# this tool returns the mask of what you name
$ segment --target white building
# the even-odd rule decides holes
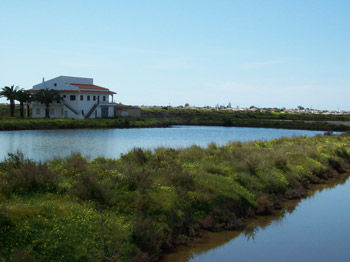
[[[115,93],[106,88],[94,85],[92,78],[87,78],[63,76],[60,76],[33,86],[33,89],[28,91],[34,94],[41,89],[53,89],[59,92],[62,99],[62,101],[56,101],[50,105],[50,118],[73,118],[77,119],[107,117],[114,117],[114,112],[113,95]],[[34,101],[32,104],[32,118],[45,118],[45,105]],[[111,95],[111,103],[108,101]]]

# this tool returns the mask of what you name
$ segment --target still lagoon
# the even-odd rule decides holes
[[[205,146],[212,142],[222,145],[232,141],[241,141],[268,140],[276,138],[296,136],[311,136],[324,133],[320,131],[292,130],[280,129],[226,127],[189,126],[176,126],[169,128],[151,128],[129,129],[82,129],[60,130],[36,130],[14,131],[0,131],[0,161],[7,157],[7,153],[14,153],[20,150],[27,157],[34,160],[42,161],[51,159],[55,157],[65,157],[73,153],[79,153],[91,159],[101,156],[112,158],[119,158],[121,154],[126,153],[136,147],[147,149],[153,149],[157,147],[164,147],[181,148],[188,147],[192,145]]]

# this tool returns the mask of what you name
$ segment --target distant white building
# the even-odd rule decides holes
[[[55,78],[33,86],[33,89],[28,91],[35,94],[41,89],[53,89],[59,92],[62,99],[62,101],[56,101],[50,105],[50,118],[73,118],[77,119],[107,117],[114,117],[114,111],[113,96],[115,93],[106,88],[94,85],[92,78],[87,78],[63,76],[60,76]],[[34,102],[32,105],[32,118],[45,118],[45,105],[40,103]],[[111,104],[108,100],[111,95]]]

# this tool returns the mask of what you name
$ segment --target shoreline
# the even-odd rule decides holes
[[[307,195],[303,197],[294,199],[286,200],[282,202],[282,209],[275,209],[272,214],[264,215],[260,215],[248,218],[242,223],[244,223],[243,227],[235,230],[229,230],[213,231],[203,230],[198,237],[183,245],[176,246],[162,252],[159,257],[159,262],[186,262],[194,255],[214,249],[231,241],[245,233],[249,235],[250,233],[255,231],[255,229],[264,229],[270,225],[270,223],[283,218],[287,212],[289,213],[293,212],[300,202],[304,200],[312,197],[319,192],[336,187],[336,186],[344,184],[350,177],[350,173],[344,173],[328,179],[321,184],[314,184],[310,185],[310,189],[307,190]]]
[[[116,118],[114,119],[89,119],[85,120],[67,119],[26,119],[0,120],[0,131],[33,130],[75,129],[98,129],[121,128],[168,128],[174,126],[211,126],[234,127],[261,128],[286,129],[297,130],[323,131],[328,132],[346,132],[350,131],[350,126],[346,125],[329,123],[330,122],[321,122],[317,121],[313,122],[300,121],[290,120],[292,121],[270,120],[261,121],[259,120],[248,120],[245,122],[232,122],[229,124],[221,122],[197,121],[191,121],[151,119],[142,120],[129,118]]]
[[[62,129],[104,128],[146,128],[169,127],[175,125],[219,126],[236,127],[270,128],[321,131],[334,131],[345,132],[350,131],[350,115],[322,115],[303,113],[286,113],[240,112],[220,110],[173,109],[142,109],[140,117],[133,118],[129,117],[100,118],[94,119],[68,119],[52,118],[48,119],[18,118],[18,111],[15,118],[4,118],[0,119],[0,131],[27,130]],[[2,107],[3,110],[8,111],[8,107]]]

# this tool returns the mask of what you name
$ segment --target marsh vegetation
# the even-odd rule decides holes
[[[216,231],[226,229],[235,229],[243,227],[245,219],[259,215],[271,214],[282,207],[284,200],[304,197],[311,184],[319,184],[350,169],[350,136],[344,135],[319,135],[311,138],[305,137],[296,137],[243,143],[233,142],[223,146],[219,146],[213,143],[205,148],[194,146],[184,149],[158,148],[152,151],[137,148],[117,159],[99,158],[89,161],[80,154],[74,154],[69,157],[53,159],[45,162],[37,162],[24,158],[22,154],[10,154],[0,165],[0,257],[6,261],[152,261],[157,259],[161,251],[177,245],[185,244],[200,235],[202,230]]]

